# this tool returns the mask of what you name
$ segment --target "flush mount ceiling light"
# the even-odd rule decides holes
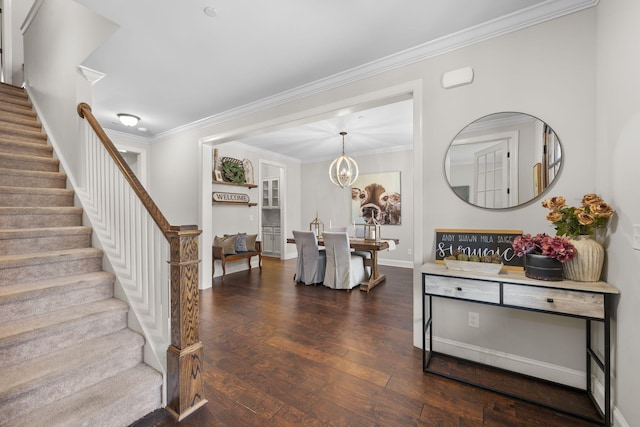
[[[345,155],[344,148],[344,138],[347,133],[348,132],[339,132],[342,137],[342,155],[335,159],[330,165],[329,174],[331,182],[337,186],[344,188],[352,185],[358,177],[358,167],[355,161],[350,157]]]
[[[122,124],[126,126],[131,127],[135,126],[140,121],[140,117],[134,115],[123,113],[118,113],[117,116]]]

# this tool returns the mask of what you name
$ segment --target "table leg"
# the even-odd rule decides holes
[[[371,275],[368,281],[360,284],[360,291],[368,291],[386,279],[386,276],[382,274],[379,274],[377,260],[377,251],[372,250],[370,251],[371,257],[370,261],[367,265],[371,267]]]

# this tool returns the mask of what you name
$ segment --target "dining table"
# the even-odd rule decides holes
[[[349,237],[349,243],[351,248],[357,251],[365,251],[370,253],[371,257],[364,259],[365,266],[371,267],[371,273],[369,279],[366,281],[361,283],[359,287],[361,291],[369,291],[374,287],[382,282],[386,279],[385,275],[380,273],[378,267],[378,252],[382,250],[386,250],[399,244],[399,239],[391,238],[390,239],[384,238],[373,240],[361,238]],[[317,238],[318,242],[318,246],[323,246],[323,239],[321,236]],[[287,243],[295,244],[295,238],[287,238]]]

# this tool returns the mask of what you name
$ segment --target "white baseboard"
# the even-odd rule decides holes
[[[452,340],[437,337],[433,337],[435,351],[477,362],[525,374],[585,390],[585,372],[511,354],[497,351]],[[594,399],[602,410],[604,407],[604,385],[596,376],[592,375],[592,387]],[[631,427],[619,409],[612,406],[613,418],[613,427]]]
[[[392,266],[393,267],[408,268],[413,269],[414,265],[412,261],[393,260],[391,259],[382,259],[378,258],[378,265]]]
[[[612,425],[615,427],[631,427],[631,426],[626,420],[619,409],[614,407],[613,412],[613,421]]]
[[[592,387],[594,399],[602,411],[604,409],[604,384],[594,375],[592,375]],[[612,402],[613,421],[612,425],[616,427],[631,427],[631,425],[627,422],[619,408],[615,407]]]
[[[433,337],[435,351],[500,368],[567,385],[585,390],[586,373],[584,372],[516,355],[485,348],[447,339],[437,337]]]

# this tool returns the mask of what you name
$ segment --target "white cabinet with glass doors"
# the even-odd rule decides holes
[[[280,193],[279,178],[271,178],[269,179],[263,179],[261,188],[262,194],[262,209],[280,209]]]

